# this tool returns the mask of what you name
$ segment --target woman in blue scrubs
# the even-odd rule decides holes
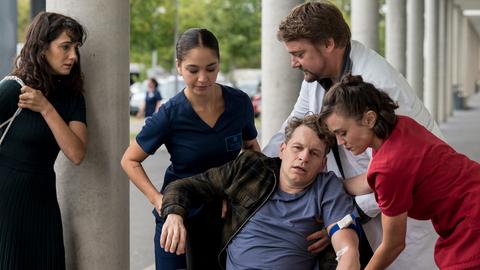
[[[254,111],[249,97],[243,91],[215,83],[220,69],[220,55],[218,42],[215,36],[207,29],[192,28],[182,34],[176,44],[176,65],[178,73],[183,77],[186,87],[166,103],[147,120],[141,131],[125,152],[121,162],[123,168],[131,180],[145,195],[155,208],[153,212],[156,218],[155,249],[156,269],[186,269],[185,255],[178,255],[166,252],[160,246],[160,235],[164,220],[159,216],[162,200],[162,194],[152,183],[141,165],[142,161],[154,153],[163,143],[170,154],[171,165],[166,170],[162,191],[172,181],[204,172],[210,168],[222,165],[234,159],[242,149],[261,150],[256,139],[257,133],[254,123]],[[213,236],[220,236],[221,226],[221,202],[214,202],[210,204],[201,206],[190,214],[187,223],[189,230],[189,250],[194,250],[188,262],[199,269],[219,269],[215,252],[220,240]],[[219,215],[208,215],[213,212]]]

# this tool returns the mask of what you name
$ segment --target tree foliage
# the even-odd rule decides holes
[[[173,62],[174,24],[174,16],[175,10],[173,6],[174,2],[170,0],[130,0],[130,42],[131,62],[138,62],[150,65],[151,55],[152,51],[157,50],[160,57],[158,63],[162,66],[171,68]]]
[[[18,12],[17,13],[18,17],[17,28],[17,38],[18,42],[24,42],[27,28],[30,22],[30,5],[29,0],[18,0],[17,3],[17,8]]]
[[[261,43],[260,38],[261,19],[260,0],[130,0],[131,16],[130,36],[131,40],[131,62],[141,62],[150,65],[151,53],[154,49],[158,51],[158,64],[168,70],[173,69],[176,6],[174,1],[178,1],[178,33],[181,33],[187,29],[193,27],[207,28],[213,32],[219,40],[221,52],[221,68],[225,73],[233,68],[252,67],[260,67],[260,49]]]
[[[168,70],[172,70],[174,63],[174,41],[176,8],[175,1],[178,1],[178,34],[192,27],[198,27],[207,28],[213,32],[219,40],[221,52],[221,65],[222,71],[227,72],[236,68],[259,68],[261,60],[261,0],[130,0],[131,14],[131,62],[140,62],[150,67],[151,57],[151,51],[158,50],[158,64]],[[331,2],[340,8],[346,20],[350,25],[351,0],[331,0]],[[384,16],[380,7],[379,35],[380,43],[379,51],[383,55],[385,35]],[[385,4],[385,0],[378,0],[381,7]]]

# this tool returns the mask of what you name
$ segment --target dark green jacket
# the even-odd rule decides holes
[[[183,216],[185,221],[188,207],[198,205],[220,199],[227,199],[229,206],[229,210],[224,225],[222,235],[222,249],[219,253],[219,262],[224,268],[225,262],[225,249],[228,244],[249,219],[267,200],[273,192],[278,182],[278,178],[281,160],[277,158],[270,158],[260,153],[252,151],[245,151],[234,160],[220,167],[210,169],[204,173],[187,178],[174,181],[168,185],[164,191],[163,204],[161,213],[164,218],[169,214],[173,213]]]

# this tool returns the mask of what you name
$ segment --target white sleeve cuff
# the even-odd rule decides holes
[[[374,217],[378,215],[381,211],[375,199],[374,193],[371,193],[363,195],[355,196],[355,200],[358,205],[362,210],[364,213],[370,217]]]

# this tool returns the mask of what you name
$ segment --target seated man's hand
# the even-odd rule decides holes
[[[186,230],[184,225],[182,216],[175,214],[169,214],[166,219],[162,229],[160,241],[161,246],[166,252],[175,253],[178,255],[184,254],[186,245]]]
[[[224,199],[222,201],[222,207],[221,218],[224,219],[225,219],[227,214],[229,210],[229,205],[228,207],[227,201],[228,200]]]
[[[313,233],[306,237],[307,241],[316,241],[308,247],[308,251],[312,253],[318,253],[325,249],[330,243],[330,240],[326,231],[324,230],[320,230],[318,231]]]

